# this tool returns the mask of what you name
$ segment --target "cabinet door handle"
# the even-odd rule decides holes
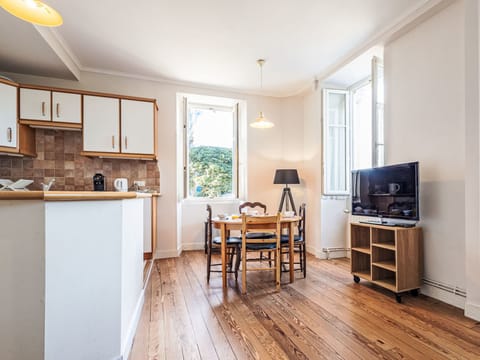
[[[13,128],[9,127],[7,129],[7,140],[9,143],[12,142],[12,129]]]
[[[128,143],[127,136],[125,136],[125,149],[129,148],[128,147]]]
[[[57,118],[60,117],[59,112],[60,108],[60,104],[58,102],[56,105],[56,114]]]
[[[45,102],[42,102],[42,116],[45,116]]]
[[[112,135],[112,149],[116,148],[115,147],[115,137],[116,136]]]

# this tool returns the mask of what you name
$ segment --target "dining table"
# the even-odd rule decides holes
[[[212,219],[212,223],[215,228],[220,230],[221,238],[221,257],[222,279],[222,285],[224,289],[227,288],[227,253],[226,240],[230,231],[235,230],[241,230],[242,226],[242,221],[241,216],[228,216],[224,218],[215,217]],[[288,229],[289,241],[289,271],[290,283],[294,283],[294,237],[295,225],[301,220],[301,216],[281,216],[281,229]]]

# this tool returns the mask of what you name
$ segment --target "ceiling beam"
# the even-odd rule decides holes
[[[77,80],[80,80],[81,68],[78,59],[71,50],[64,40],[58,33],[54,28],[35,25],[33,25],[34,27],[43,38],[46,42],[68,69]]]

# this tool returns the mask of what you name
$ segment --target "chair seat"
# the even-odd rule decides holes
[[[247,233],[246,236],[247,239],[268,239],[275,238],[275,234],[271,233],[258,233],[254,232],[252,233]]]
[[[242,240],[240,237],[228,237],[226,241],[227,246],[230,245],[234,245],[241,244]],[[221,237],[219,236],[212,238],[212,243],[214,243],[216,245],[221,245]]]
[[[282,244],[290,242],[289,241],[289,235],[287,235],[283,234],[282,236],[281,234],[281,242]],[[303,241],[303,237],[299,235],[294,235],[294,242],[299,242]]]
[[[267,243],[263,244],[259,243],[261,244],[247,244],[246,247],[249,250],[266,250],[275,249],[276,245],[275,243]]]

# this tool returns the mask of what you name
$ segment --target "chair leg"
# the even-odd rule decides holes
[[[273,266],[271,264],[272,260],[271,262],[271,256],[272,252],[269,252],[268,254],[268,258],[269,262],[268,260],[269,266],[269,267]]]
[[[246,278],[246,256],[246,252],[243,251],[243,248],[242,250],[242,289],[242,294],[246,294],[247,291],[246,290],[247,283]]]
[[[305,279],[306,277],[306,268],[307,270],[306,261],[306,245],[304,242],[302,246],[303,258],[303,275]]]
[[[208,249],[207,252],[207,283],[209,283],[210,278],[211,262],[211,249]]]
[[[237,283],[238,279],[238,272],[240,264],[241,256],[241,249],[238,245],[235,249],[236,254],[235,269],[235,280]]]
[[[304,269],[303,262],[303,257],[304,253],[303,255],[302,245],[300,243],[299,248],[299,257],[300,269],[302,273],[303,271],[303,267]]]
[[[280,284],[281,268],[280,270],[281,262],[281,249],[282,248],[278,247],[275,250],[275,265],[276,277],[275,275],[276,283],[276,290],[279,291],[280,289]]]

